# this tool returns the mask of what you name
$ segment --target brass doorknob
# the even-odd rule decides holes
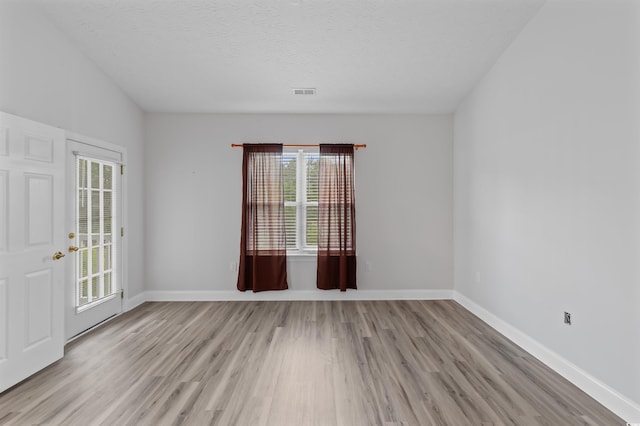
[[[59,251],[52,256],[53,261],[54,260],[58,260],[66,256],[65,255],[65,254]]]
[[[73,246],[69,246],[68,251],[71,252],[75,252],[79,250],[79,247]]]

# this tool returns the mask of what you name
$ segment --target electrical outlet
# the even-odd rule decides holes
[[[571,325],[571,314],[568,312],[564,312],[564,323],[568,325]]]
[[[230,262],[229,267],[230,271],[233,272],[237,272],[238,270],[238,262]]]

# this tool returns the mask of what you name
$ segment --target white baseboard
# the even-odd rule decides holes
[[[130,297],[126,299],[123,305],[123,312],[129,311],[130,310],[138,306],[147,301],[147,296],[145,292],[142,292],[132,297]]]
[[[345,292],[334,290],[294,290],[261,292],[255,293],[250,291],[244,292],[234,291],[148,291],[144,293],[146,301],[253,301],[257,300],[268,301],[305,301],[346,300],[433,300],[452,299],[453,290],[443,289],[441,290],[349,290]]]
[[[605,384],[529,336],[479,305],[459,292],[453,291],[453,299],[492,327],[579,388],[630,424],[640,423],[640,406],[631,400]]]

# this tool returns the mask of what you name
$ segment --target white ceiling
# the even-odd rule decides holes
[[[420,113],[451,112],[486,72],[542,5],[544,0],[168,0],[40,0],[45,12],[68,37],[146,111],[185,112],[233,112]],[[317,95],[305,97],[290,94],[293,87],[317,87]]]

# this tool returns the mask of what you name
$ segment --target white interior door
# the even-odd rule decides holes
[[[63,130],[0,112],[0,392],[5,390],[62,357],[64,342],[64,259],[65,171],[65,134]]]
[[[68,256],[66,319],[66,338],[70,338],[121,312],[122,308],[122,204],[122,171],[123,152],[116,147],[105,148],[89,143],[72,140],[67,140],[67,208],[69,212],[68,231]]]

